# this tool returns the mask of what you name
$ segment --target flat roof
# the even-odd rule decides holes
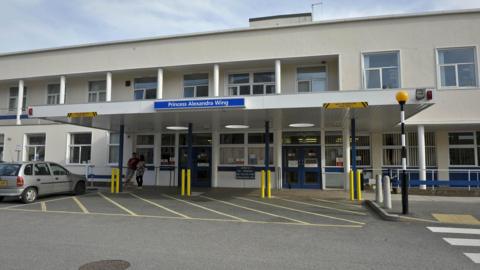
[[[199,32],[183,34],[169,35],[150,37],[138,39],[129,39],[112,41],[88,43],[76,45],[63,46],[29,50],[4,53],[0,55],[0,57],[20,55],[40,53],[73,49],[78,49],[113,45],[162,40],[213,35],[242,32],[266,30],[271,29],[277,29],[312,26],[313,25],[323,25],[344,23],[369,21],[408,18],[421,17],[449,15],[480,13],[480,8],[475,9],[464,9],[452,10],[436,11],[413,13],[372,16],[350,18],[329,20],[315,21],[298,24],[276,26],[256,27],[247,27],[222,30]],[[291,14],[295,16],[299,14]]]
[[[308,16],[312,16],[312,13],[308,12],[309,13],[303,13],[287,14],[270,16],[262,17],[251,18],[250,17],[249,22],[260,21],[277,19],[288,18],[304,17]]]

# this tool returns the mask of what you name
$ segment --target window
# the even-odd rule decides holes
[[[25,147],[26,153],[26,161],[44,161],[45,159],[45,149],[46,135],[44,134],[30,134],[26,135],[26,143],[27,143]]]
[[[194,74],[184,75],[184,98],[199,97],[208,97],[209,93],[209,80],[208,75],[207,73],[204,73],[200,74]]]
[[[235,133],[233,134],[220,134],[220,164],[231,165],[244,165],[245,161],[245,133]]]
[[[89,82],[88,102],[90,103],[101,102],[105,102],[106,100],[106,81],[104,80],[102,81],[93,81]]]
[[[47,87],[47,104],[59,104],[60,96],[60,84],[49,84]]]
[[[157,78],[138,78],[134,80],[134,98],[135,100],[156,99],[157,85]]]
[[[275,72],[255,72],[253,73],[246,73],[230,74],[228,78],[228,83],[229,95],[235,96],[236,95],[258,95],[275,94]]]
[[[383,166],[402,166],[401,148],[402,150],[401,139],[401,133],[393,133],[391,134],[383,134]],[[406,146],[407,150],[406,154],[407,158],[407,166],[418,166],[418,136],[416,132],[406,133]],[[425,132],[425,152],[426,166],[432,167],[437,165],[436,157],[435,134],[432,132]]]
[[[372,53],[364,54],[363,58],[364,62],[364,88],[369,89],[384,89],[399,88],[400,86],[399,52],[383,52],[381,53]]]
[[[54,163],[50,163],[50,167],[52,171],[53,175],[67,175],[70,173],[66,169],[59,165]]]
[[[460,48],[438,49],[438,65],[439,63],[438,71],[440,75],[440,83],[441,87],[474,87],[477,85],[475,57],[475,47],[468,47],[466,48]]]
[[[248,150],[247,148],[248,165],[265,165],[265,133],[248,133]],[[269,136],[270,149],[269,150],[269,164],[272,165],[274,164],[273,151],[273,133],[270,133]]]
[[[34,172],[35,176],[50,176],[50,170],[47,164],[45,163],[39,163],[34,165]]]
[[[118,164],[119,151],[120,147],[120,134],[116,133],[110,133],[109,136],[109,158],[108,163],[111,164]]]
[[[475,137],[474,132],[457,132],[453,133],[449,133],[449,153],[450,165],[455,166],[475,166],[476,162],[475,151],[478,146],[476,147]],[[478,133],[477,136],[478,139]]]
[[[370,151],[370,136],[360,135],[356,137],[356,164],[359,166],[370,166],[371,164]]]
[[[320,144],[320,132],[284,132],[283,135],[283,144]]]
[[[166,166],[174,166],[175,164],[175,134],[162,134],[161,139],[161,165]]]
[[[199,145],[197,146],[204,145],[211,145],[212,142],[212,138],[211,133],[194,133],[192,137],[192,145]],[[180,134],[179,138],[180,144],[181,145],[187,145],[187,134]]]
[[[319,66],[315,67],[307,67],[297,68],[297,89],[299,93],[317,92],[321,92],[327,90],[327,73],[326,66]]]
[[[17,109],[18,97],[18,87],[10,87],[9,107],[9,111],[13,111]],[[27,94],[27,87],[24,87],[23,96],[23,100],[22,109],[24,112],[26,108]]]
[[[91,133],[75,133],[70,135],[69,156],[69,164],[79,164],[90,163],[91,157],[91,147],[92,137]]]
[[[0,161],[3,161],[3,157],[4,145],[4,134],[0,134]]]
[[[33,175],[33,165],[31,164],[27,164],[24,169],[24,175],[28,175],[29,176]]]
[[[147,164],[152,165],[154,164],[154,135],[137,135],[136,140],[136,152],[140,158],[141,154],[142,155],[144,156],[146,165]]]
[[[342,167],[343,165],[343,140],[341,132],[326,132],[325,137],[325,165],[328,166],[333,166]]]
[[[265,142],[265,133],[249,133],[248,136],[248,143],[251,144],[264,144]],[[269,133],[269,143],[272,144],[273,142],[273,133]]]
[[[245,137],[243,133],[236,133],[234,134],[220,134],[220,144],[244,144],[244,139]]]

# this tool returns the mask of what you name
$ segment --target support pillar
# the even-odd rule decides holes
[[[219,175],[218,170],[220,149],[220,133],[217,129],[213,129],[215,130],[212,130],[212,187],[218,187],[218,181]]]
[[[17,105],[16,123],[17,125],[21,125],[21,119],[22,111],[24,104],[23,105],[24,89],[24,82],[23,80],[19,80],[18,86]]]
[[[214,96],[217,97],[219,96],[219,66],[218,64],[214,64],[213,77],[213,84]]]
[[[351,128],[350,126],[351,134],[351,159],[350,157],[351,162],[351,166],[353,171],[354,185],[354,198],[357,199],[359,198],[359,195],[357,191],[360,189],[357,187],[358,183],[357,174],[356,155],[357,157],[356,150],[356,125],[355,118],[354,115],[351,119]]]
[[[66,78],[65,76],[61,76],[60,79],[60,91],[59,100],[59,104],[63,104],[65,103],[65,99],[66,83]]]
[[[423,125],[419,125],[417,129],[418,143],[418,150],[419,180],[424,181],[426,180],[426,168],[425,147],[425,132],[424,127]],[[420,184],[419,188],[424,190],[426,189],[426,185],[424,184]]]
[[[106,77],[106,102],[110,102],[111,101],[112,91],[112,74],[111,72],[107,72]]]
[[[326,163],[325,154],[325,129],[324,116],[325,112],[322,108],[321,113],[320,133],[320,143],[321,147],[320,151],[320,155],[321,163],[320,161],[321,171],[321,189],[324,190],[326,189],[326,174],[325,167]]]
[[[118,159],[119,177],[119,191],[122,192],[123,192],[123,163],[124,145],[124,124],[120,125],[119,136],[119,154]]]
[[[343,143],[343,160],[344,172],[345,178],[344,176],[345,182],[344,187],[349,189],[354,187],[350,187],[349,181],[350,161],[350,138],[349,125],[348,121],[345,121],[344,125],[343,134],[343,139],[342,137]]]
[[[281,111],[277,111],[274,115],[273,124],[273,131],[274,157],[275,171],[276,181],[275,188],[281,189],[283,184],[283,172],[282,167],[283,163],[282,140],[282,116],[283,116]]]
[[[193,127],[192,123],[189,123],[188,125],[187,144],[187,153],[188,157],[187,162],[187,169],[192,170],[193,160],[193,146],[192,148],[193,140]]]
[[[163,69],[161,68],[160,67],[157,71],[157,88],[156,99],[163,99]]]
[[[281,82],[281,62],[280,60],[276,60],[275,63],[275,90],[276,94],[280,94],[282,93]]]

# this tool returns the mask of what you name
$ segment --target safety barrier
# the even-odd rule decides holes
[[[271,171],[269,170],[262,170],[261,173],[261,187],[260,185],[261,198],[265,198],[265,197],[265,193],[268,199],[269,198],[271,198]],[[265,188],[266,189],[266,193],[265,192]],[[265,182],[266,180],[266,184]]]
[[[362,171],[360,170],[356,170],[356,186],[357,198],[360,202],[362,199],[362,195],[361,188],[362,184],[361,181],[362,175]],[[354,174],[353,170],[351,170],[349,171],[350,189],[350,200],[353,201],[355,200],[355,191],[354,178]]]
[[[181,196],[185,196],[185,190],[187,196],[191,196],[191,170],[189,169],[182,169],[181,172]]]
[[[120,172],[119,168],[112,168],[111,177],[111,193],[119,193],[120,183]]]

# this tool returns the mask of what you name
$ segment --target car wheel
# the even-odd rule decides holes
[[[3,201],[4,197],[2,196],[0,196],[0,202]]]
[[[33,203],[37,198],[38,193],[35,187],[29,187],[22,193],[21,198],[22,202],[27,204],[29,203]]]
[[[73,194],[74,192],[74,195],[81,195],[85,194],[86,190],[86,187],[85,182],[81,181],[76,184]]]

